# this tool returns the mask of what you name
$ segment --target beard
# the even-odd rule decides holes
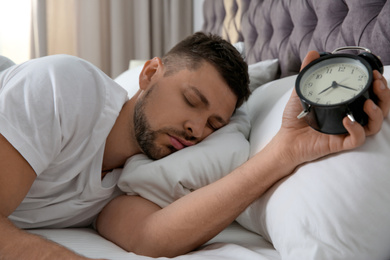
[[[139,146],[142,152],[150,158],[155,160],[163,157],[171,153],[175,150],[174,147],[167,147],[164,150],[163,147],[158,147],[155,143],[157,136],[157,132],[152,130],[150,125],[146,117],[144,109],[142,102],[137,102],[134,112],[134,130],[136,139]]]
[[[179,131],[175,129],[166,127],[158,130],[153,130],[149,122],[145,113],[145,105],[147,101],[147,98],[153,90],[155,86],[152,86],[150,90],[147,92],[142,100],[138,100],[135,105],[134,112],[134,131],[135,137],[140,148],[142,152],[150,158],[154,160],[160,159],[176,151],[178,151],[171,145],[160,146],[156,144],[156,140],[159,135],[168,134],[180,137],[187,140],[193,140],[195,137],[190,137],[183,131]]]

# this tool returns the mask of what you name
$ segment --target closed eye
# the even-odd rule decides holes
[[[208,127],[213,131],[215,131],[219,129],[220,128],[213,126],[209,121],[208,123]]]
[[[223,127],[225,124],[221,122],[221,121],[216,118],[214,119],[209,120],[207,124],[209,128],[213,130],[214,131],[215,131]]]
[[[204,107],[208,108],[209,106],[209,102],[205,96],[196,88],[193,86],[189,86],[188,88],[184,90],[183,94],[186,100],[187,104],[188,104],[193,107],[201,106]]]
[[[196,106],[185,96],[184,95],[184,99],[187,104],[191,107],[192,107],[192,108]]]

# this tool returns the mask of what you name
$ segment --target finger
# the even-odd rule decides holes
[[[390,109],[390,89],[388,88],[387,81],[379,72],[375,70],[373,74],[374,78],[373,87],[374,92],[378,99],[377,105],[379,106],[382,111],[384,117],[387,117],[389,113]]]
[[[302,62],[301,69],[301,70],[311,62],[320,57],[319,53],[316,51],[309,51],[308,53]]]
[[[343,146],[344,149],[349,150],[357,147],[362,145],[365,141],[366,136],[364,128],[358,123],[350,120],[347,116],[343,120],[343,124],[347,131],[348,131],[349,135],[345,138]]]
[[[364,108],[363,108],[365,112],[368,116],[368,122],[366,126],[364,128],[367,136],[372,135],[378,132],[381,128],[384,119],[382,110],[371,100],[367,100],[364,105]]]

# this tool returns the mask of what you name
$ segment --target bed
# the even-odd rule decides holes
[[[280,127],[282,112],[291,92],[303,58],[309,50],[330,51],[343,46],[365,46],[381,58],[384,65],[384,77],[390,81],[390,1],[374,0],[204,0],[204,31],[219,34],[233,43],[242,53],[248,62],[251,81],[252,96],[236,113],[229,124],[211,135],[199,145],[187,148],[158,161],[151,161],[143,155],[137,155],[129,159],[122,170],[122,176],[118,184],[123,191],[129,194],[139,194],[163,207],[184,195],[225,175],[263,148]],[[333,155],[299,167],[294,174],[278,182],[244,212],[227,228],[216,237],[195,251],[175,258],[184,260],[197,259],[246,259],[390,259],[390,159],[390,118],[386,118],[380,133],[368,139],[364,145],[356,150]],[[129,253],[99,236],[92,228],[74,229],[38,229],[29,231],[57,242],[83,255],[94,258],[143,260],[150,258]],[[132,95],[137,88],[137,77],[141,67],[135,66],[114,79]]]

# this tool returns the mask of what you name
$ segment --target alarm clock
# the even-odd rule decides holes
[[[383,75],[383,65],[379,58],[373,54],[369,49],[362,47],[349,46],[336,49],[330,53],[322,53],[319,58],[308,64],[298,75],[295,84],[296,92],[301,101],[303,111],[298,115],[298,119],[305,118],[306,122],[314,129],[323,133],[330,134],[344,134],[348,132],[344,127],[342,121],[346,115],[352,120],[364,125],[368,123],[368,116],[363,110],[363,104],[368,99],[372,99],[375,103],[378,99],[373,92],[372,86],[373,78],[373,70],[377,70]],[[360,54],[338,53],[347,50],[357,50],[361,52]]]

